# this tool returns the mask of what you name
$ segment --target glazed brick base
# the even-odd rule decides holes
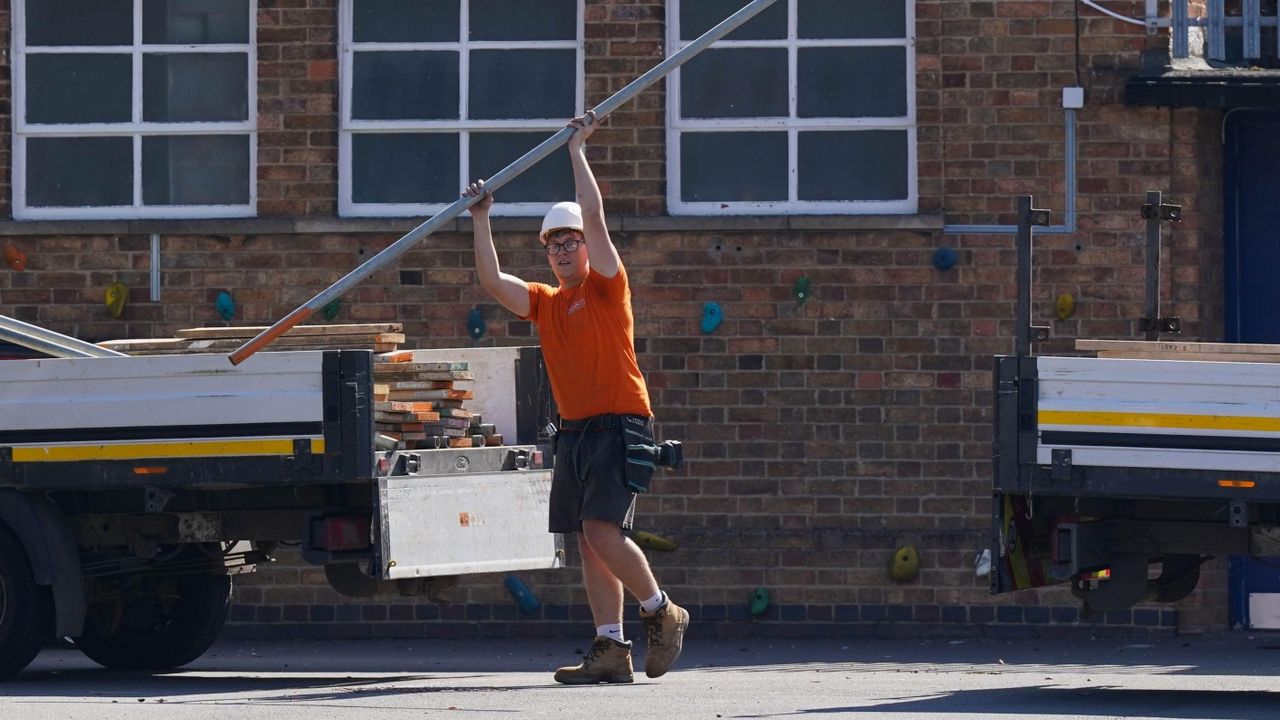
[[[1084,618],[1077,607],[1010,606],[860,605],[818,606],[790,605],[773,606],[754,619],[746,606],[705,605],[688,607],[695,636],[725,639],[747,638],[900,637],[1066,637],[1104,634],[1109,637],[1144,637],[1177,632],[1177,610],[1158,608],[1138,608]],[[591,632],[589,606],[543,606],[533,615],[523,615],[514,604],[455,604],[442,606],[426,603],[417,606],[372,604],[360,605],[233,606],[224,637],[249,639],[342,638],[494,638],[511,637],[575,639]],[[626,621],[631,635],[639,632],[639,621],[634,609],[628,608]]]

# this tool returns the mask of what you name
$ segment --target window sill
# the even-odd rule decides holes
[[[331,218],[247,218],[243,219],[164,220],[0,221],[0,236],[148,235],[155,233],[163,235],[405,234],[427,219]],[[940,231],[944,223],[943,214],[907,215],[683,216],[610,217],[609,227],[612,232],[685,232],[828,231]],[[497,232],[538,231],[541,220],[535,217],[492,217],[492,227]],[[460,218],[444,225],[439,232],[470,232],[470,218]]]

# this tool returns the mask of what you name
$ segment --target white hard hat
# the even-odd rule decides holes
[[[540,235],[540,239],[544,240],[549,232],[561,229],[572,229],[581,232],[584,228],[580,204],[574,202],[559,202],[552,206],[544,218]]]

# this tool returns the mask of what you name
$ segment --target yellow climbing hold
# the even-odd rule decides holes
[[[668,539],[658,535],[644,531],[633,531],[630,536],[640,547],[658,551],[674,551],[677,547],[676,543]]]
[[[894,581],[905,582],[916,578],[919,571],[919,556],[917,551],[912,545],[907,545],[896,550],[890,560],[889,567],[889,575]]]
[[[122,283],[117,281],[108,285],[105,291],[105,303],[111,316],[118,319],[123,315],[124,309],[128,299],[129,292],[127,287]]]

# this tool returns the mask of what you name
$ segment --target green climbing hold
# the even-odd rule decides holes
[[[810,294],[810,282],[807,276],[802,276],[796,279],[793,287],[793,291],[798,302],[802,304],[807,300]]]
[[[335,299],[322,308],[323,317],[327,320],[332,320],[337,316],[340,311],[341,307],[339,299]]]
[[[761,586],[755,589],[751,595],[750,604],[750,611],[753,616],[760,616],[766,611],[770,603],[770,594],[766,587]]]

